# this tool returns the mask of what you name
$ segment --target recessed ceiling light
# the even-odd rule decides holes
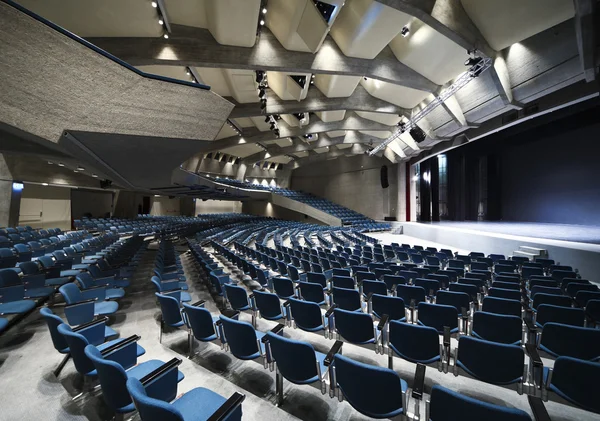
[[[98,175],[96,174],[92,174],[92,177],[97,178],[98,178]]]
[[[63,167],[64,167],[64,164],[63,163],[59,163],[58,166]]]
[[[53,165],[53,162],[50,161],[46,162],[50,165]]]
[[[262,21],[261,19],[260,24],[262,27],[265,23],[265,21],[263,20]]]
[[[163,25],[164,23],[165,22],[161,19],[158,20],[159,25]]]
[[[50,184],[46,183],[42,183],[43,186],[47,186]]]
[[[410,31],[408,27],[406,26],[404,26],[401,31],[401,35],[404,37],[407,37],[409,35]]]
[[[169,35],[165,33],[163,36],[166,40],[167,39],[169,38]]]
[[[85,168],[81,166],[78,166],[77,169],[79,171],[85,171]]]
[[[158,5],[157,2],[153,1],[152,3],[151,1],[151,4],[153,8],[157,8]]]
[[[267,9],[265,8],[263,8],[262,11],[263,14],[266,14],[267,13]]]
[[[160,197],[160,195],[156,194],[155,193],[154,197]]]

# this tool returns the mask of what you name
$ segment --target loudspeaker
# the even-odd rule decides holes
[[[380,178],[382,188],[385,189],[389,187],[388,176],[388,167],[385,165],[384,164],[381,168]]]

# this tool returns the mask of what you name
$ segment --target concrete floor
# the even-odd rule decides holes
[[[120,301],[120,308],[111,325],[124,338],[136,333],[142,337],[139,343],[148,351],[138,360],[159,359],[167,361],[176,356],[183,360],[180,369],[186,377],[179,385],[179,394],[201,385],[226,396],[238,391],[247,395],[243,405],[243,420],[283,420],[300,419],[308,421],[335,420],[367,420],[347,403],[330,398],[311,386],[295,386],[284,380],[285,402],[280,408],[275,405],[275,374],[255,362],[240,361],[214,343],[195,345],[196,354],[191,360],[187,359],[187,334],[183,330],[164,333],[162,345],[158,341],[158,318],[159,312],[149,280],[155,255],[155,251],[149,250],[138,270],[125,298]],[[53,348],[46,325],[36,312],[0,338],[0,420],[109,420],[112,415],[104,403],[100,394],[72,401],[81,386],[81,379],[70,361],[57,380],[52,373],[63,357]],[[511,407],[516,407],[529,412],[526,395],[519,396],[515,391],[490,385],[461,376],[439,373],[436,369],[428,368],[426,374],[426,393],[437,383],[470,396]],[[549,401],[546,406],[553,421],[572,420],[598,420],[598,415]],[[202,299],[207,301],[206,307],[215,315],[220,312],[205,287],[194,283],[196,276],[189,263],[190,255],[184,255],[183,260],[193,300]],[[387,356],[378,355],[372,350],[346,344],[342,352],[351,358],[375,365],[387,366]],[[285,336],[309,342],[319,351],[327,352],[334,342],[320,335],[286,327]],[[394,369],[411,385],[416,365],[395,358]],[[258,319],[258,329],[264,331],[271,329],[276,323]],[[240,319],[250,321],[250,314],[242,314]],[[56,307],[55,312],[62,316],[61,307]],[[401,235],[396,241],[406,242]],[[408,409],[413,413],[413,400]],[[223,262],[227,271],[232,268]]]

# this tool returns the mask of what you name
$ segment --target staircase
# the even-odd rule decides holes
[[[522,256],[527,257],[531,260],[535,260],[537,258],[548,258],[548,251],[545,249],[527,246],[519,246],[519,250],[514,251],[512,255],[518,256]]]

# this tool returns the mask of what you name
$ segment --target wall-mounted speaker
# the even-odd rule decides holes
[[[380,179],[382,188],[385,189],[389,187],[388,174],[388,167],[385,165],[384,164],[381,168]]]

